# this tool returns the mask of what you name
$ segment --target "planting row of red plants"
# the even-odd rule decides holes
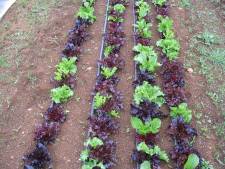
[[[96,18],[94,15],[94,0],[84,0],[82,5],[79,10],[74,26],[68,33],[68,39],[63,50],[62,50],[60,58],[60,62],[56,65],[56,69],[54,77],[51,81],[54,83],[54,87],[51,91],[51,98],[52,102],[46,112],[44,112],[44,121],[36,127],[34,135],[35,147],[27,154],[23,157],[24,165],[23,169],[35,169],[52,168],[52,158],[50,154],[48,149],[48,145],[54,142],[60,130],[61,125],[66,119],[66,112],[64,111],[63,104],[67,102],[74,94],[73,90],[75,86],[77,67],[76,64],[79,60],[79,56],[81,51],[80,47],[85,40],[88,35],[87,31],[89,26],[94,22]]]
[[[135,18],[134,31],[135,35],[134,42],[135,40],[135,45],[133,49],[135,53],[134,59],[135,63],[135,75],[133,101],[131,105],[131,123],[133,128],[136,129],[136,148],[132,155],[132,159],[137,165],[137,169],[149,169],[153,168],[156,169],[160,168],[160,161],[169,162],[168,156],[157,144],[158,140],[158,135],[161,125],[161,120],[167,116],[159,109],[165,101],[164,99],[164,95],[159,86],[156,85],[156,71],[161,65],[158,61],[158,57],[156,52],[154,50],[151,40],[152,35],[151,28],[152,25],[150,15],[151,10],[150,6],[146,1],[142,0],[136,0],[134,6],[134,14]]]
[[[198,134],[196,129],[191,125],[192,115],[192,111],[188,107],[187,103],[187,99],[185,89],[185,71],[182,63],[176,59],[179,57],[180,50],[180,46],[179,42],[175,39],[175,33],[173,27],[173,20],[169,16],[169,5],[167,0],[154,0],[152,1],[156,8],[157,13],[158,27],[158,32],[160,33],[161,39],[157,42],[157,46],[162,49],[161,57],[162,56],[161,76],[162,80],[163,91],[165,95],[165,102],[168,107],[170,112],[171,122],[168,129],[169,134],[172,139],[174,143],[173,149],[170,153],[171,160],[174,160],[176,169],[214,169],[207,161],[203,159],[200,153],[193,147],[194,141]]]
[[[124,20],[124,14],[126,9],[127,3],[125,0],[109,0],[107,6],[106,26],[105,33],[103,39],[102,49],[100,55],[100,60],[98,61],[99,69],[97,76],[96,83],[94,90],[94,94],[92,104],[92,109],[88,119],[88,137],[84,144],[85,148],[81,153],[80,159],[82,162],[82,169],[109,169],[113,167],[116,163],[116,142],[112,138],[115,133],[117,133],[119,128],[118,119],[123,108],[121,93],[117,90],[117,86],[119,79],[116,74],[120,70],[124,67],[125,62],[121,57],[120,50],[124,43],[125,39],[125,33],[124,35],[122,24]]]

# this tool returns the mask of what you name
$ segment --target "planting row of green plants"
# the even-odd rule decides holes
[[[169,6],[167,0],[162,1],[158,0],[152,0],[157,10],[158,30],[162,38],[155,44],[162,49],[162,58],[163,62],[161,70],[162,83],[163,89],[165,96],[165,102],[168,106],[170,111],[171,123],[169,126],[169,134],[174,142],[174,146],[172,151],[170,153],[171,159],[175,161],[176,166],[174,167],[177,169],[214,169],[207,161],[203,159],[200,153],[193,147],[194,141],[197,136],[197,132],[195,128],[191,126],[192,116],[192,111],[188,107],[187,103],[187,99],[185,95],[185,89],[184,68],[182,63],[177,60],[179,56],[180,52],[180,46],[179,42],[175,39],[175,33],[173,27],[173,20],[168,16],[169,12]]]
[[[94,93],[92,104],[92,110],[88,119],[89,124],[88,127],[88,137],[84,144],[85,148],[81,153],[80,159],[82,162],[82,169],[109,169],[113,167],[116,163],[116,143],[111,137],[118,131],[119,125],[117,120],[120,116],[121,111],[122,113],[123,105],[121,99],[121,95],[116,86],[118,85],[119,79],[116,75],[118,71],[124,67],[124,61],[121,57],[120,50],[124,43],[125,36],[122,25],[124,21],[124,15],[127,5],[126,1],[122,0],[109,0],[107,5],[106,28],[103,39],[103,48],[100,54],[101,58],[99,62],[99,73],[97,77]]]
[[[52,168],[52,159],[48,149],[48,145],[54,142],[60,130],[61,125],[66,119],[66,112],[64,111],[63,104],[69,101],[69,100],[74,94],[73,90],[75,86],[75,76],[77,71],[77,67],[76,65],[79,58],[80,52],[80,48],[82,44],[85,40],[87,36],[87,32],[89,25],[93,23],[96,18],[94,15],[94,7],[95,0],[84,0],[78,12],[74,27],[70,30],[68,35],[68,39],[63,50],[62,50],[59,63],[56,66],[56,70],[54,76],[54,81],[55,87],[51,90],[50,95],[52,102],[46,112],[44,112],[44,121],[40,124],[39,124],[35,130],[35,134],[34,138],[36,145],[30,152],[23,157],[24,163],[24,169],[37,169]]]
[[[135,34],[135,45],[133,49],[135,53],[134,59],[136,67],[135,76],[135,87],[133,97],[133,102],[131,105],[131,123],[132,127],[136,130],[136,135],[135,139],[136,143],[136,148],[132,155],[132,160],[136,162],[138,169],[143,169],[160,168],[160,161],[169,162],[168,156],[157,144],[156,138],[160,130],[162,119],[166,116],[160,111],[160,107],[165,103],[164,94],[161,90],[159,86],[156,85],[155,75],[157,70],[161,65],[158,61],[158,56],[154,49],[151,45],[151,40],[152,34],[151,29],[152,23],[151,25],[150,14],[151,10],[150,6],[146,1],[142,0],[135,0],[135,22],[134,26]]]

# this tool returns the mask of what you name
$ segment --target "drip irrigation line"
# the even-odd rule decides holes
[[[103,59],[104,55],[103,56],[104,51],[104,47],[105,37],[107,26],[108,16],[109,4],[110,0],[107,0],[107,4],[105,5],[107,5],[105,14],[104,29],[102,38],[100,51],[99,58],[101,60]],[[91,111],[90,111],[89,115],[92,116],[94,112],[94,99],[92,99]],[[100,67],[101,69],[100,63],[97,63],[97,70],[96,79],[100,74]],[[96,83],[97,85],[97,80]],[[89,132],[88,135],[89,137]]]

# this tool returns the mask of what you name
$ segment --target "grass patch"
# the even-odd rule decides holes
[[[30,12],[28,14],[27,19],[28,17],[28,22],[33,25],[38,24],[40,24],[47,20],[50,4],[51,1],[48,1],[38,0],[36,1],[35,1],[32,7]]]
[[[187,8],[191,7],[191,3],[190,0],[180,0],[179,2],[179,6],[183,8]]]
[[[5,56],[1,55],[0,56],[0,68],[3,68],[10,67],[10,65],[7,60]]]

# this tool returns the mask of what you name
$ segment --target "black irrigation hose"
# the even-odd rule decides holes
[[[109,7],[109,1],[111,0],[107,0],[107,4],[105,5],[107,5],[105,13],[105,17],[104,26],[102,39],[100,51],[99,55],[99,59],[102,60],[104,57],[104,50],[105,36],[107,28],[108,15]],[[97,64],[97,72],[96,76],[97,78],[100,74],[101,68],[99,61]],[[92,100],[92,104],[90,113],[89,114],[89,115],[93,115],[94,111],[94,100]],[[97,85],[97,82],[96,83]],[[89,134],[88,135],[89,137]]]
[[[113,30],[111,35],[109,30],[107,33],[107,29],[110,24],[108,23],[110,22],[116,24],[116,30],[120,27],[122,23],[120,23],[117,21],[109,21],[110,10],[110,0],[107,0],[106,7],[104,26],[103,34],[101,42],[101,46],[99,56],[99,60],[102,61],[108,56],[104,56],[104,50],[106,46],[107,42],[111,45],[117,44],[119,42],[115,42],[108,40],[110,39],[106,40],[107,39],[107,35],[110,35],[114,37],[115,38],[119,38],[113,34],[116,34]],[[112,156],[115,154],[113,154],[115,149],[113,150],[115,143],[110,134],[110,132],[105,132],[106,135],[102,137],[99,135],[95,135],[93,131],[95,129],[91,127],[91,128],[88,129],[86,140],[91,139],[91,137],[96,138],[96,137],[108,144],[104,145],[110,144],[110,150],[113,152],[107,152],[107,156]],[[104,157],[108,160],[101,159],[101,160],[95,157],[87,155],[89,156],[85,159],[81,158],[82,164],[83,165],[89,165],[88,162],[95,160],[97,160],[99,164],[104,165],[105,168],[111,168],[115,163],[114,158],[112,157]],[[112,121],[116,120],[108,115],[107,116],[108,111],[106,110],[122,110],[122,106],[120,102],[116,102],[110,105],[109,103],[108,109],[102,111],[103,115],[110,117],[108,121]],[[102,64],[98,60],[97,62],[97,66],[96,81],[95,86],[97,86],[99,82],[98,78],[104,78],[99,81],[105,82],[103,81],[108,80],[115,77],[112,76],[108,77],[104,77],[101,73]],[[89,113],[89,118],[104,118],[97,115],[95,115],[95,110],[97,110],[95,107],[95,97],[93,97],[92,100],[91,105],[91,109]],[[93,147],[89,147],[89,145],[85,143],[84,147],[84,151],[82,151],[81,156],[83,152],[88,151],[88,154],[91,153]],[[119,49],[113,52],[114,56],[109,56],[112,57],[121,57],[118,55],[120,52],[120,48],[124,44],[120,42],[119,45]],[[119,1],[112,5],[113,6],[118,4],[123,5],[124,5],[124,11],[126,7],[126,4],[122,4],[125,2]],[[111,91],[106,91],[106,94],[111,94],[113,97],[114,93]],[[121,96],[116,92],[115,94],[117,99]],[[100,148],[94,148],[94,150],[99,151],[101,151]],[[116,12],[118,14],[123,16],[124,12],[120,13]],[[104,128],[103,131],[100,127],[100,132],[104,132]],[[102,149],[106,148],[108,148],[103,145]],[[117,91],[116,86],[113,86],[116,88],[113,90]],[[120,68],[118,63],[118,67],[116,66],[119,70]],[[104,122],[100,122],[99,124],[104,124]],[[123,38],[123,33],[120,38]],[[123,59],[121,59],[121,62],[123,62]],[[114,64],[117,65],[116,61]],[[94,93],[97,94],[96,90]],[[114,104],[118,105],[117,106],[113,105]],[[113,85],[117,85],[117,83]],[[112,124],[115,125],[117,124]]]
[[[133,0],[133,8],[132,12],[133,16],[133,24],[136,24],[137,18],[136,17],[135,4],[136,0]],[[134,79],[136,82],[137,78],[137,71],[138,67],[137,62],[134,62]],[[136,29],[135,25],[134,27],[133,25],[133,34],[134,32],[133,38],[134,44],[137,44],[135,35]],[[136,169],[139,169],[140,168],[140,164],[138,163],[136,163]],[[136,138],[134,141],[136,146],[137,146],[137,143]]]

